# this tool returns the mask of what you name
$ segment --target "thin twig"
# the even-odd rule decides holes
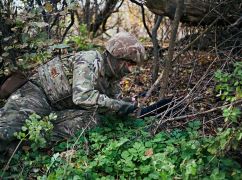
[[[236,105],[242,103],[242,100],[237,100],[239,101],[232,102],[232,103],[221,106],[214,108],[211,109],[206,111],[200,112],[193,114],[186,115],[182,116],[176,117],[165,119],[166,120],[161,123],[157,125],[160,126],[165,123],[169,121],[173,121],[180,120],[188,118],[193,118],[198,116],[201,115],[207,114],[215,111],[220,110],[227,107],[234,105]]]
[[[18,149],[23,141],[23,140],[22,138],[16,147],[14,151],[8,161],[3,170],[3,172],[1,176],[2,178],[5,172],[9,167],[10,163],[13,158],[13,157],[16,153]]]
[[[195,43],[210,29],[213,25],[217,22],[218,18],[214,20],[207,29],[202,32],[198,37],[189,44],[188,43],[187,47],[180,51],[172,60],[173,61],[174,61],[182,54],[186,51]],[[162,72],[159,76],[155,82],[151,87],[148,92],[150,93],[148,94],[147,92],[147,94],[144,101],[143,102],[143,103],[148,99],[150,95],[153,91],[157,85],[158,85],[161,80],[163,76],[163,70]]]
[[[61,43],[63,42],[68,32],[74,23],[75,19],[74,17],[74,13],[72,10],[70,13],[71,17],[71,21],[67,28],[66,29],[64,33],[62,38]]]
[[[147,33],[152,40],[152,35],[147,25],[145,17],[145,9],[143,4],[135,0],[130,0],[131,2],[141,7],[141,11],[143,24],[145,29],[146,29]]]
[[[147,93],[144,99],[144,103],[146,101],[153,91],[158,85],[163,76],[164,70],[163,70],[160,75],[155,82],[147,92]]]
[[[145,10],[143,5],[139,6],[141,7],[142,17],[142,19],[144,27],[146,30],[150,38],[152,39],[152,34],[151,34],[146,22],[145,15]]]
[[[186,51],[200,39],[206,32],[212,28],[215,23],[220,19],[218,18],[217,18],[207,27],[209,28],[207,28],[196,38],[183,49],[172,59],[172,63],[174,61],[182,54]]]
[[[157,78],[160,66],[160,61],[159,57],[160,59],[159,52],[160,48],[159,43],[157,37],[157,32],[159,28],[163,18],[163,16],[158,16],[156,15],[155,19],[155,23],[153,28],[152,29],[152,37],[153,49],[154,61],[153,59],[152,81],[153,83]]]

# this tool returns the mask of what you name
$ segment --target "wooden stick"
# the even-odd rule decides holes
[[[157,125],[159,126],[169,121],[173,121],[178,120],[189,118],[193,118],[197,116],[207,114],[221,109],[227,107],[238,104],[242,103],[242,99],[237,101],[236,101],[226,105],[221,106],[214,108],[211,109],[206,111],[200,112],[193,114],[186,115],[172,118],[165,119],[165,121],[164,121],[160,124]]]

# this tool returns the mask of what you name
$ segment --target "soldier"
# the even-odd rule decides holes
[[[37,73],[32,76],[29,81],[11,95],[0,113],[0,150],[6,148],[14,139],[14,133],[20,131],[25,121],[31,113],[36,113],[41,116],[47,115],[55,111],[59,120],[53,121],[54,127],[53,136],[52,140],[58,140],[62,138],[68,137],[73,134],[76,130],[83,128],[92,121],[91,125],[97,123],[99,113],[115,112],[120,115],[126,115],[133,111],[136,107],[136,103],[121,101],[119,95],[119,82],[121,78],[131,71],[130,67],[141,64],[145,56],[145,52],[144,48],[138,40],[132,35],[126,32],[120,32],[115,35],[107,42],[105,51],[101,54],[97,51],[89,51],[81,52],[62,58],[58,57],[39,67]]]

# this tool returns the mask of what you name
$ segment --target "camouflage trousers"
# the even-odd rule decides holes
[[[57,119],[53,122],[54,128],[51,141],[58,141],[68,137],[73,136],[76,131],[83,129],[87,129],[94,126],[98,123],[98,115],[91,111],[72,109],[68,110],[56,111],[52,108],[48,102],[47,98],[43,91],[37,86],[31,82],[27,82],[27,83],[11,95],[8,99],[5,105],[0,112],[0,151],[4,150],[16,139],[14,135],[15,132],[19,132],[24,124],[26,119],[28,118],[30,114],[35,113],[41,116],[45,116],[50,114],[52,112],[56,113]]]

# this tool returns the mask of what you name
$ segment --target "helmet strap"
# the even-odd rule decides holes
[[[109,58],[107,58],[107,62],[112,73],[116,78],[116,75],[112,65]]]
[[[118,79],[121,77],[117,74],[119,74],[125,65],[124,61],[122,64],[121,60],[119,60],[113,57],[114,59],[111,59],[112,57],[108,52],[105,52],[104,55],[107,62],[107,63],[109,70],[116,79]],[[118,63],[118,67],[117,65]]]
[[[107,51],[106,53],[105,51],[104,55],[108,65],[108,67],[113,75],[114,75],[115,78],[119,78],[118,77],[113,68],[113,66],[110,60],[110,56]]]

